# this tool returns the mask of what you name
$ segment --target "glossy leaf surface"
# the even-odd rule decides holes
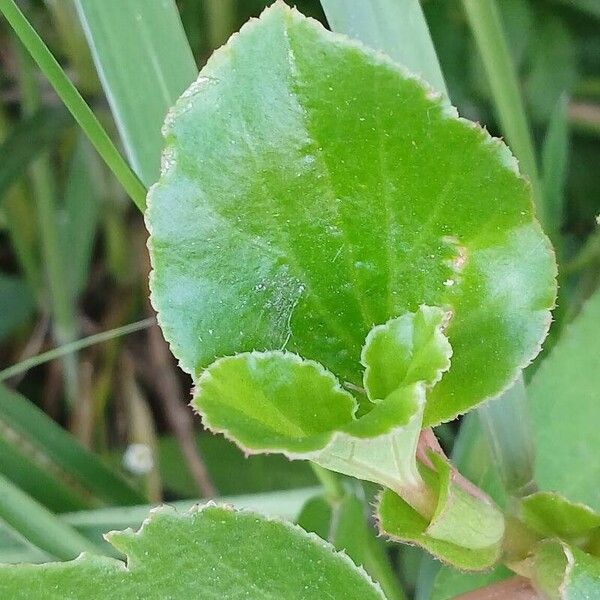
[[[453,368],[428,396],[425,425],[449,419],[502,390],[536,354],[549,324],[549,309],[555,300],[554,261],[547,241],[534,219],[529,190],[517,173],[516,163],[504,145],[470,122],[458,119],[434,94],[384,56],[323,28],[278,1],[212,56],[197,81],[176,104],[167,121],[162,177],[149,196],[148,224],[153,267],[152,296],[164,332],[183,368],[196,377],[217,357],[255,350],[285,349],[321,363],[344,382],[361,385],[361,344],[371,327],[425,304],[442,307],[452,315],[446,331],[453,350]]]
[[[147,600],[250,597],[258,599],[285,598],[294,599],[338,597],[360,600],[384,599],[383,594],[347,556],[335,552],[332,546],[292,525],[266,519],[253,514],[212,506],[182,514],[164,507],[153,512],[137,534],[130,530],[107,534],[110,544],[127,556],[127,564],[115,559],[84,554],[74,561],[61,564],[0,566],[0,596],[17,600],[41,597],[51,600],[111,598],[118,599],[143,598]]]

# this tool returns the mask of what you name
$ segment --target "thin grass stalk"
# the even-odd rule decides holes
[[[5,17],[23,44],[50,82],[56,92],[122,186],[141,212],[145,211],[146,199],[146,190],[144,186],[130,168],[90,108],[65,73],[48,48],[30,24],[13,0],[0,0],[0,11]]]

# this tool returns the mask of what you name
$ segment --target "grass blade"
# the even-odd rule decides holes
[[[0,0],[0,10],[35,61],[46,76],[61,99],[90,140],[96,149],[138,208],[143,212],[145,208],[146,189],[129,167],[92,111],[67,76],[46,45],[38,35],[13,0]]]
[[[41,457],[97,497],[109,503],[128,505],[137,504],[144,501],[144,497],[121,477],[104,465],[96,455],[86,450],[69,434],[26,398],[0,385],[0,425],[5,432],[9,431],[16,445],[26,444],[37,452],[37,456]]]
[[[111,530],[121,530],[129,527],[138,528],[147,517],[149,512],[155,505],[141,505],[133,507],[119,507],[103,509],[80,511],[59,515],[60,522],[73,529],[93,543],[99,544],[105,551],[110,552],[110,546],[104,542],[102,535]],[[217,499],[218,502],[233,506],[238,509],[252,510],[267,516],[295,520],[307,500],[319,492],[319,488],[311,487],[259,494],[224,496]],[[11,536],[4,528],[0,527],[0,563],[47,562],[47,557],[31,546]],[[195,505],[206,503],[202,500],[186,500],[169,503],[180,512],[185,512]]]
[[[418,0],[373,0],[362,2],[347,2],[347,0],[322,0],[322,6],[332,29],[358,39],[376,49],[381,50],[414,73],[418,74],[434,88],[448,96],[445,82],[421,6]]]
[[[62,246],[62,256],[69,292],[73,303],[75,303],[87,280],[95,236],[102,207],[102,199],[101,194],[102,184],[99,160],[82,133],[76,142],[69,166],[62,205],[60,211],[59,227],[61,239],[69,241]]]
[[[90,48],[130,163],[142,181],[148,186],[158,178],[161,152],[163,142],[160,130],[168,109],[197,75],[197,69],[181,23],[176,5],[172,0],[129,0],[125,3],[120,0],[78,0],[77,6]]]
[[[73,353],[96,344],[100,343],[147,328],[156,322],[154,318],[150,318],[86,337],[66,345],[62,346],[32,357],[5,369],[0,372],[0,382],[1,382],[23,373],[34,367],[56,359]]]
[[[508,48],[507,41],[497,6],[494,0],[463,0],[463,5],[481,55],[493,94],[494,102],[502,130],[512,150],[520,162],[521,171],[529,178],[531,184],[538,217],[545,229],[549,223],[529,126],[517,77]]]
[[[569,144],[569,136],[567,114],[567,98],[563,97],[559,101],[553,112],[545,137],[542,150],[543,184],[548,216],[549,231],[556,235],[559,231],[563,219],[564,199],[564,192],[566,181]]]
[[[36,454],[32,446],[16,439],[13,430],[5,427],[4,423],[0,423],[0,473],[37,501],[53,512],[67,512],[94,507],[89,494],[84,499],[81,489],[75,490],[69,482],[51,469],[45,460],[40,460],[41,454]]]
[[[59,520],[56,516],[15,486],[6,478],[0,475],[0,518],[11,528],[35,546],[57,558],[65,560],[73,559],[85,550],[95,553],[99,552],[98,547],[64,522]]]

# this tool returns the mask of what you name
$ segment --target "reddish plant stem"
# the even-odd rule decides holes
[[[428,451],[432,451],[447,459],[447,457],[444,452],[431,428],[427,428],[421,431],[417,448],[417,459],[428,467],[435,470],[435,468],[428,455]],[[462,475],[450,461],[448,461],[452,470],[452,481],[459,487],[472,496],[480,500],[489,504],[494,504],[488,495]]]
[[[543,596],[540,595],[532,586],[528,579],[519,576],[502,581],[455,597],[456,600],[543,600]]]

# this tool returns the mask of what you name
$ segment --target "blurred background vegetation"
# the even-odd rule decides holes
[[[308,466],[275,457],[254,457],[247,461],[228,442],[205,433],[187,405],[191,381],[179,371],[156,325],[147,298],[148,265],[143,218],[90,145],[7,24],[0,19],[0,365],[0,475],[54,513],[219,495],[236,495],[315,486],[316,478]],[[596,0],[500,0],[498,4],[535,142],[545,194],[550,199],[553,236],[562,270],[560,301],[548,347],[597,287],[600,270],[600,236],[596,219],[600,209],[600,2]],[[31,0],[18,3],[111,135],[124,149],[144,184],[151,185],[158,173],[157,160],[144,158],[134,140],[120,138],[73,0]],[[453,102],[463,116],[484,124],[495,135],[501,135],[485,70],[460,0],[423,0],[423,6]],[[267,3],[261,0],[177,0],[181,21],[197,67],[250,17],[258,15]],[[158,89],[144,87],[143,68],[154,58],[151,52],[136,59],[133,47],[105,47],[118,64],[129,64],[128,93],[151,100],[156,95],[157,119],[142,112],[131,114],[138,137],[160,144],[158,128],[167,104]],[[103,332],[108,339],[27,369],[30,357]],[[404,551],[393,563],[403,569],[407,585],[415,584],[417,552]],[[0,561],[32,559],[31,551],[5,540],[0,546]],[[176,63],[168,75],[179,81],[180,93],[195,76],[195,66]],[[299,10],[326,22],[318,0],[297,0]],[[443,442],[450,450],[458,425],[440,430]],[[154,23],[161,54],[161,24]],[[117,328],[134,323],[127,336]]]

